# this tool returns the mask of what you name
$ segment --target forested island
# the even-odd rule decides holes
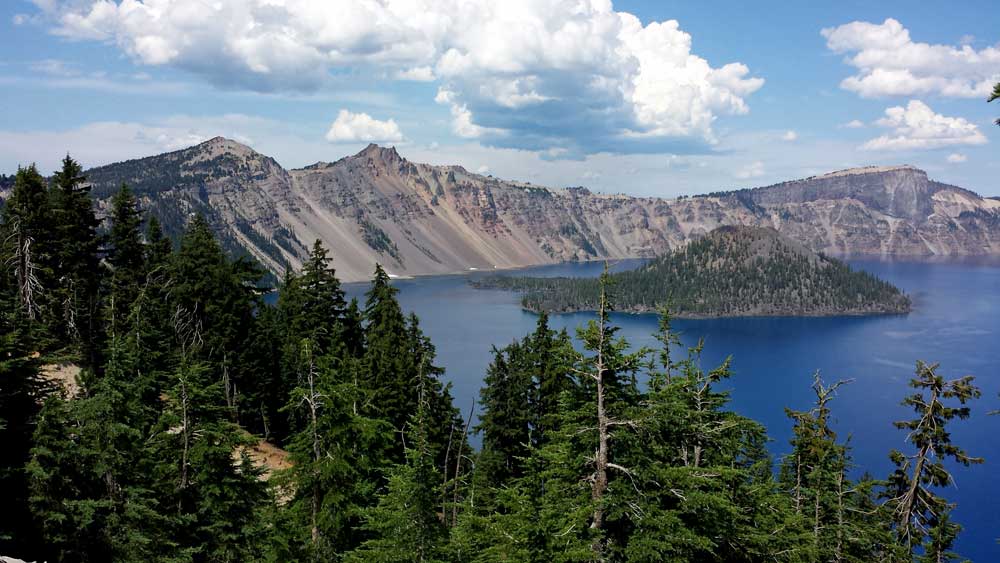
[[[812,252],[799,243],[769,228],[742,226],[723,226],[689,244],[659,257],[634,270],[611,274],[609,280],[614,286],[613,306],[616,310],[643,313],[668,307],[675,317],[796,316],[895,314],[909,312],[910,299],[895,286],[863,271],[855,271],[839,260]],[[470,282],[477,287],[523,291],[522,306],[533,311],[563,312],[596,310],[599,306],[600,280],[593,278],[491,276]]]
[[[492,353],[476,414],[459,412],[435,362],[435,349],[415,316],[404,314],[388,275],[378,266],[363,303],[346,299],[326,248],[317,241],[301,271],[288,271],[272,289],[256,263],[227,256],[204,218],[193,215],[176,242],[145,214],[126,185],[117,192],[107,220],[97,219],[80,167],[69,156],[49,182],[33,166],[19,170],[0,220],[0,487],[0,555],[59,562],[285,562],[292,561],[399,562],[639,562],[784,563],[957,561],[952,548],[962,527],[950,518],[955,505],[945,495],[964,465],[983,462],[951,440],[954,424],[969,417],[980,392],[971,376],[946,380],[935,365],[917,361],[897,449],[887,452],[892,467],[884,476],[861,473],[852,460],[851,445],[831,427],[838,383],[812,379],[815,403],[804,410],[786,410],[793,433],[788,455],[772,459],[766,428],[729,407],[730,361],[703,370],[700,344],[684,351],[667,313],[660,318],[657,349],[634,348],[617,333],[609,315],[611,278],[599,279],[595,316],[573,335],[551,329],[543,313],[532,333]],[[263,467],[249,452],[262,442],[288,454],[282,467]],[[482,449],[471,448],[471,432],[482,435]],[[70,378],[55,377],[60,367],[79,371]],[[271,305],[262,296],[275,288],[279,298]]]

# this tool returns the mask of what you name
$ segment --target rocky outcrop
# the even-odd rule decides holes
[[[407,161],[394,149],[372,145],[355,155],[330,163],[322,162],[297,170],[284,170],[276,161],[232,140],[216,138],[185,150],[88,170],[101,210],[122,181],[131,185],[149,211],[159,217],[173,237],[178,235],[190,214],[202,213],[210,220],[228,251],[252,255],[273,271],[300,265],[309,245],[319,237],[331,250],[339,275],[346,280],[368,279],[377,261],[394,275],[420,275],[480,269],[508,268],[572,260],[653,256],[705,234],[722,225],[769,226],[819,252],[897,255],[1000,253],[1000,201],[929,180],[924,172],[909,166],[853,169],[761,188],[674,199],[595,194],[583,188],[554,189],[474,174],[459,166],[434,166]]]

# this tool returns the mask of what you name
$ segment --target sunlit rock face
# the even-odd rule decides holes
[[[1000,201],[928,179],[926,172],[909,166],[857,168],[760,188],[703,196],[667,199],[595,194],[584,188],[548,188],[471,173],[459,166],[434,166],[409,162],[394,149],[371,145],[357,154],[331,163],[322,162],[297,170],[284,170],[275,160],[234,141],[218,137],[188,149],[88,170],[99,210],[106,210],[111,196],[124,181],[137,193],[144,208],[159,217],[169,235],[177,236],[192,213],[205,214],[228,252],[251,255],[275,273],[300,265],[314,239],[321,239],[330,250],[339,276],[346,281],[366,280],[379,262],[393,275],[418,275],[525,266],[563,261],[652,256],[705,234],[722,225],[769,226],[817,251],[840,254],[921,255],[971,255],[1000,253]]]

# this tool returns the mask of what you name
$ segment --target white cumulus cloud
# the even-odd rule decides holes
[[[747,98],[764,84],[739,61],[715,67],[692,50],[692,38],[675,19],[644,24],[635,15],[614,10],[611,0],[423,0],[401,1],[377,0],[50,0],[36,3],[55,34],[79,40],[98,40],[117,46],[139,65],[169,65],[204,77],[216,85],[261,91],[321,89],[329,85],[331,75],[351,71],[397,80],[435,81],[448,95],[437,100],[449,106],[456,134],[492,145],[540,150],[559,145],[570,155],[664,150],[664,143],[687,143],[671,150],[703,151],[716,142],[713,126],[720,116],[747,114]]]
[[[796,141],[798,139],[798,135],[796,131],[792,130],[789,130],[782,134],[781,139],[788,142]]]
[[[857,129],[864,128],[865,124],[863,121],[856,119],[849,121],[840,125],[841,128],[853,129]]]
[[[1000,77],[1000,48],[992,46],[977,50],[967,44],[957,46],[916,42],[911,39],[909,32],[899,21],[889,18],[880,24],[858,21],[821,31],[830,50],[846,56],[845,63],[858,69],[856,73],[840,82],[843,89],[855,92],[862,97],[932,95],[967,98],[986,97]]]
[[[334,143],[347,142],[398,142],[403,140],[403,135],[399,127],[393,119],[383,120],[378,120],[365,113],[354,113],[345,109],[341,109],[326,135],[327,140]]]
[[[946,162],[955,164],[959,163],[963,163],[967,161],[967,156],[963,154],[959,153],[950,153],[946,158]]]
[[[876,121],[876,125],[890,129],[889,133],[867,141],[861,148],[865,150],[899,150],[930,149],[953,146],[986,144],[987,139],[974,124],[961,117],[948,117],[936,113],[926,104],[918,100],[911,100],[906,107],[898,106],[891,107],[885,110],[885,117]]]

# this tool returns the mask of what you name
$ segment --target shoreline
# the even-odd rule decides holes
[[[748,318],[821,318],[844,317],[873,317],[906,316],[913,312],[912,306],[904,311],[855,311],[820,313],[775,313],[717,314],[704,314],[671,312],[671,319],[694,320],[704,320]],[[597,309],[585,308],[554,311],[543,311],[549,315],[568,315],[580,313],[593,313]],[[632,315],[656,315],[660,313],[655,309],[629,310],[611,310],[612,314],[616,313]],[[542,310],[528,307],[521,305],[521,310],[536,314],[541,314]]]
[[[873,261],[887,263],[964,263],[988,267],[1000,267],[1000,254],[987,253],[979,254],[906,254],[822,253],[847,263],[851,261]],[[403,280],[416,280],[425,278],[495,273],[515,272],[528,269],[569,264],[589,264],[607,261],[612,266],[618,262],[632,260],[652,260],[657,256],[628,256],[612,258],[598,258],[583,260],[545,262],[500,268],[473,268],[435,273],[405,274],[393,274],[389,276],[393,281]],[[371,281],[370,276],[359,279],[340,279],[343,284],[367,283]]]

